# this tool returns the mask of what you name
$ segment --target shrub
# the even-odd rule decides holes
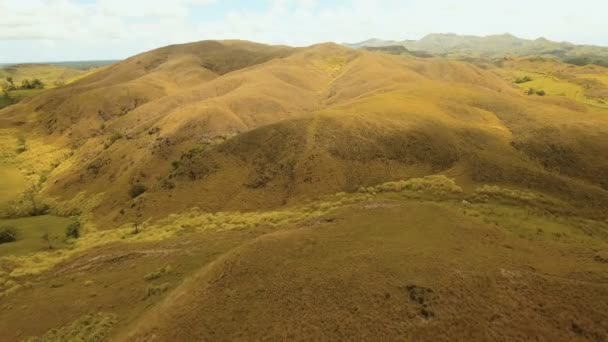
[[[16,152],[18,153],[22,153],[28,150],[27,149],[26,141],[25,137],[20,135],[20,136],[17,137],[17,147]]]
[[[172,269],[170,265],[166,265],[168,266],[162,267],[156,271],[146,274],[144,277],[145,280],[148,281],[154,280],[159,278],[165,274],[166,274],[170,273]]]
[[[80,237],[80,230],[81,226],[80,222],[76,221],[67,226],[66,231],[66,238],[71,238],[76,239]]]
[[[525,83],[532,81],[532,78],[528,76],[525,76],[521,78],[517,78],[514,82],[518,84]]]
[[[0,244],[7,243],[9,243],[17,241],[17,238],[18,232],[16,228],[9,226],[2,226],[4,227],[0,227]]]
[[[146,192],[148,189],[144,184],[138,183],[132,186],[129,191],[129,194],[131,198],[136,198]]]
[[[114,131],[110,137],[111,144],[117,141],[118,140],[123,138],[123,134],[117,131]]]
[[[166,292],[169,289],[170,285],[169,283],[163,283],[165,284],[158,285],[154,285],[148,286],[147,291],[146,297],[150,297],[156,295]]]
[[[536,95],[541,96],[545,96],[546,94],[547,93],[543,90],[538,90],[537,92],[536,90]]]

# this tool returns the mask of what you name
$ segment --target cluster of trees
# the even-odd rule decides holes
[[[32,80],[27,79],[23,79],[20,86],[15,85],[13,77],[7,77],[2,84],[2,91],[6,92],[14,90],[18,90],[41,89],[45,89],[45,84],[41,80],[36,78]]]

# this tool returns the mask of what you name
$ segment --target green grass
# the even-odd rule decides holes
[[[16,199],[23,190],[24,190],[26,183],[25,179],[19,170],[15,167],[11,165],[4,165],[0,164],[0,207],[4,206],[10,201]]]
[[[61,248],[65,246],[65,228],[73,221],[70,219],[46,215],[42,216],[14,219],[0,219],[0,226],[12,226],[18,230],[18,238],[16,242],[3,244],[0,245],[0,257],[12,255],[17,256],[37,252],[48,249],[46,242],[40,237],[48,231],[51,237],[53,248]]]

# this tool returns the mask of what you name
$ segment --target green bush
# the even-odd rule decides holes
[[[537,92],[536,90],[536,95],[541,96],[545,96],[546,94],[547,93],[543,90],[538,90]]]
[[[517,78],[514,82],[518,84],[525,83],[532,81],[532,78],[528,76],[525,76],[521,78]]]
[[[76,239],[80,237],[80,232],[81,226],[80,222],[77,221],[72,223],[66,228],[66,238],[71,238]]]
[[[2,226],[4,227],[0,227],[0,244],[7,243],[9,243],[17,241],[18,230],[16,228],[9,226]]]
[[[144,184],[138,183],[132,186],[129,191],[129,194],[131,198],[136,198],[146,192],[148,189]]]

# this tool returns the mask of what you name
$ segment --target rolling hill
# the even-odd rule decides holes
[[[265,45],[244,41],[207,41],[170,46],[143,53],[0,111],[0,165],[20,182],[0,183],[12,193],[1,208],[7,224],[22,225],[30,214],[78,218],[82,236],[57,238],[57,249],[13,255],[0,248],[0,292],[6,296],[0,322],[0,339],[17,340],[37,336],[46,341],[95,336],[99,340],[277,340],[370,339],[380,336],[407,339],[600,339],[608,336],[605,298],[607,294],[608,207],[608,69],[598,66],[578,66],[513,50],[509,37],[497,44],[518,55],[497,63],[493,58],[468,62],[419,54],[415,51],[444,52],[422,47],[449,44],[442,39],[426,38],[424,44],[385,49],[353,49],[330,43],[301,48]],[[32,319],[41,322],[34,327],[27,324]]]
[[[45,89],[53,88],[65,85],[92,74],[111,64],[116,61],[89,61],[87,62],[62,62],[50,64],[12,64],[0,65],[0,83],[3,93],[0,99],[0,109],[20,101],[37,95]],[[43,83],[43,88],[25,89],[21,89],[23,82],[31,82],[36,79]],[[13,86],[15,89],[9,90],[9,85]]]

